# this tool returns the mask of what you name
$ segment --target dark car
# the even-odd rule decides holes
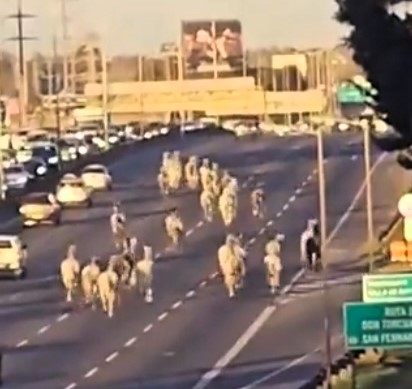
[[[47,165],[49,168],[58,169],[59,167],[59,163],[58,150],[57,146],[51,143],[50,144],[38,145],[34,145],[32,148],[32,153],[33,157],[39,158],[43,160]]]
[[[29,160],[23,163],[23,165],[25,169],[30,175],[31,179],[42,178],[46,176],[48,171],[48,167],[46,163],[45,163],[43,159],[36,157],[34,157]]]

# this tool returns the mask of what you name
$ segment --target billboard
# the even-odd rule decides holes
[[[240,21],[236,20],[203,20],[199,21],[182,21],[181,32],[182,55],[186,71],[195,73],[197,72],[230,71],[237,70],[242,68],[243,56],[242,29]]]

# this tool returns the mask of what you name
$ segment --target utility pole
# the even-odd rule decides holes
[[[71,83],[69,82],[69,78],[68,43],[69,39],[68,26],[68,22],[67,7],[66,0],[61,0],[61,12],[62,34],[62,44],[63,66],[63,90],[66,94],[71,88]]]
[[[22,10],[22,0],[17,0],[17,14],[8,15],[8,19],[16,19],[17,23],[17,36],[8,38],[7,40],[12,41],[17,41],[18,43],[19,74],[19,124],[20,128],[26,124],[26,111],[27,93],[26,66],[24,52],[24,42],[33,40],[37,39],[33,37],[28,37],[24,36],[23,27],[23,20],[26,19],[35,17],[35,15],[28,14],[24,14]]]
[[[53,87],[53,91],[56,98],[55,103],[56,127],[56,136],[58,147],[58,160],[59,158],[58,164],[59,168],[61,165],[61,161],[60,144],[61,134],[60,103],[60,82],[59,84],[60,78],[57,70],[58,58],[57,41],[57,37],[55,34],[53,37],[53,58],[54,66],[52,67]]]

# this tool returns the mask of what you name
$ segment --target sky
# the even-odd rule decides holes
[[[181,20],[214,19],[237,19],[241,21],[243,29],[243,37],[246,47],[253,48],[272,46],[292,46],[301,47],[330,46],[338,44],[347,31],[332,18],[336,9],[335,0],[157,0],[66,0],[69,17],[69,30],[74,42],[80,40],[88,33],[98,33],[103,39],[107,52],[111,55],[139,53],[154,53],[158,51],[161,43],[177,41]],[[22,0],[24,12],[38,15],[25,21],[25,36],[37,37],[36,41],[27,42],[26,48],[27,52],[39,51],[51,52],[53,31],[57,31],[61,35],[60,0]],[[7,19],[8,14],[15,13],[17,0],[0,0],[0,29],[1,49],[10,51],[15,50],[16,44],[5,39],[16,35],[16,21]]]

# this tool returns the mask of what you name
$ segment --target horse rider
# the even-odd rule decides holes
[[[137,282],[139,293],[144,296],[145,302],[149,303],[153,303],[153,291],[152,287],[153,279],[153,274],[154,260],[153,251],[152,247],[148,246],[144,246],[144,254],[143,258],[139,260],[136,264]]]
[[[264,263],[266,272],[267,282],[269,287],[272,294],[275,294],[278,289],[280,285],[280,275],[283,267],[280,255],[281,247],[281,243],[285,236],[278,234],[266,244],[265,249]]]
[[[166,216],[165,221],[165,226],[166,232],[168,236],[172,241],[173,245],[176,246],[178,245],[184,233],[184,225],[182,220],[179,214],[178,213],[177,208],[175,208]]]
[[[262,187],[258,187],[253,190],[251,194],[251,198],[252,212],[253,216],[257,217],[262,219],[264,217],[265,197],[265,192],[263,188]]]
[[[60,268],[60,273],[62,282],[66,290],[66,301],[71,302],[73,298],[73,294],[74,290],[78,285],[79,278],[80,272],[80,266],[79,262],[76,258],[76,245],[69,245],[66,257],[61,263]]]
[[[110,222],[111,228],[115,243],[117,249],[121,249],[123,245],[124,241],[126,237],[126,230],[125,226],[126,222],[126,217],[124,213],[120,211],[120,204],[116,203],[113,207],[112,213],[110,217]]]
[[[99,276],[101,272],[100,268],[98,265],[98,257],[94,256],[86,266],[82,269],[81,274],[81,282],[82,288],[86,303],[92,303],[94,308],[95,296],[96,298],[98,293],[97,286],[97,281]]]

